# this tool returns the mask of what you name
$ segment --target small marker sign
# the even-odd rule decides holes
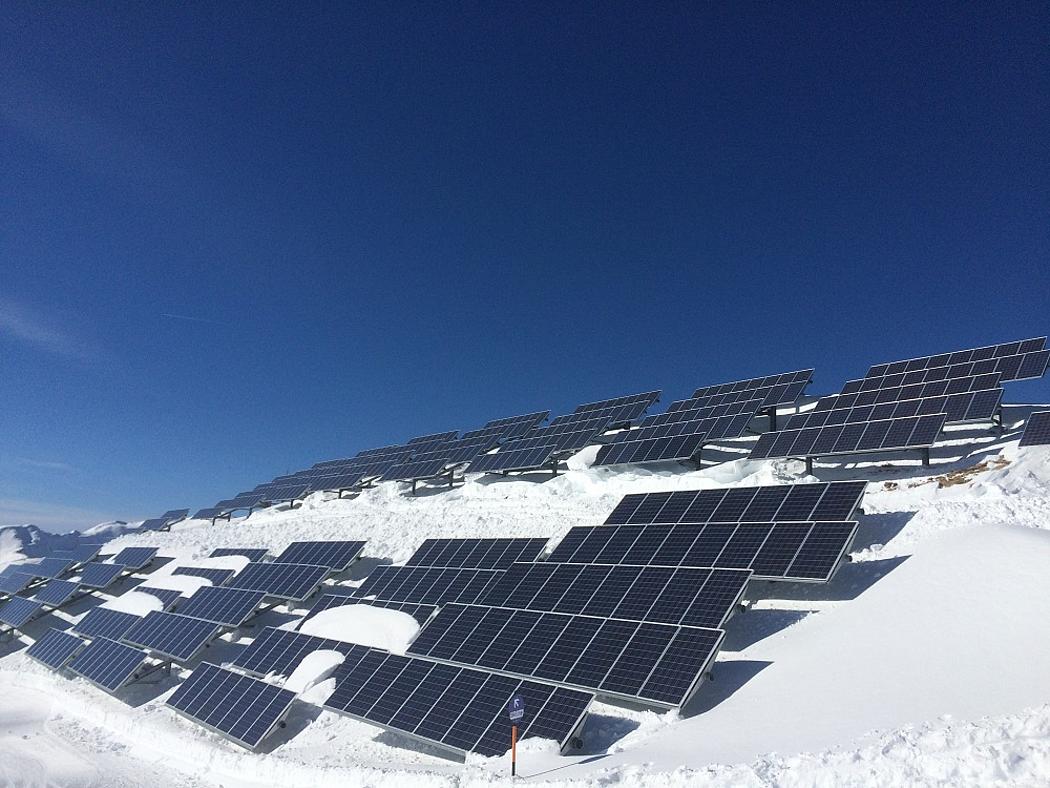
[[[525,711],[525,703],[524,699],[520,694],[516,694],[511,699],[508,705],[508,714],[512,724],[511,739],[512,769],[512,777],[516,777],[516,751],[517,731],[518,723],[523,719]]]

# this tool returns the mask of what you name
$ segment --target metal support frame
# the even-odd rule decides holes
[[[813,471],[813,464],[814,458],[811,456],[807,456],[804,458],[805,466],[805,471],[807,475],[812,475]]]
[[[768,409],[767,413],[769,420],[769,431],[772,432],[777,430],[777,419],[776,408],[775,406]]]
[[[930,467],[930,447],[925,447],[921,449],[920,448],[922,467]]]
[[[172,661],[168,660],[151,667],[144,672],[133,674],[131,682],[140,682],[144,679],[156,673],[161,670],[164,670],[164,676],[171,676]]]

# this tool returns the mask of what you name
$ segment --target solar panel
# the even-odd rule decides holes
[[[220,507],[207,507],[198,510],[194,515],[192,519],[214,519],[225,514],[224,510]]]
[[[383,474],[383,481],[404,481],[416,479],[428,479],[437,477],[445,473],[449,463],[443,455],[431,456],[418,460],[412,460],[396,465]]]
[[[130,547],[122,550],[113,557],[113,563],[121,565],[128,570],[133,572],[141,569],[150,564],[158,552],[158,548],[148,547]]]
[[[354,488],[366,478],[366,474],[360,471],[350,471],[350,472],[320,476],[314,479],[312,483],[312,489],[316,490],[333,491],[341,491]],[[385,467],[378,470],[377,474],[368,474],[371,475],[380,475],[387,469]]]
[[[1046,368],[1045,336],[984,347],[873,365],[865,377],[881,377],[918,371],[956,367],[960,365],[982,365],[977,373],[967,372],[963,374],[978,374],[982,371],[1002,372],[1004,381],[1021,379],[1021,369],[1025,367],[1024,377],[1040,377]],[[1042,365],[1042,372],[1034,373]]]
[[[73,565],[73,561],[63,558],[57,558],[49,557],[33,562],[27,562],[16,565],[16,570],[31,575],[36,578],[47,579],[56,578],[69,571]]]
[[[167,701],[167,705],[194,721],[253,751],[285,716],[296,697],[295,693],[218,667],[209,663],[203,663],[181,684]]]
[[[508,440],[525,434],[531,429],[540,425],[550,414],[550,410],[491,420],[481,428],[463,433],[463,439],[493,435],[502,440]]]
[[[67,550],[60,551],[56,550],[52,555],[56,558],[60,558],[71,561],[76,564],[80,564],[88,562],[95,558],[103,545],[97,544],[81,543]]]
[[[174,589],[164,589],[140,585],[134,589],[135,591],[152,595],[161,601],[164,610],[168,610],[174,607],[181,599],[181,592]]]
[[[1050,411],[1042,411],[1031,414],[1025,426],[1025,429],[1018,446],[1050,445]]]
[[[665,708],[682,706],[696,690],[719,649],[724,636],[723,630],[504,608],[446,604],[421,631],[407,652],[414,655],[547,681]]]
[[[59,670],[86,645],[84,641],[73,635],[57,629],[50,629],[26,650],[26,655],[54,670]]]
[[[426,539],[406,563],[410,566],[454,567],[496,569],[505,569],[515,562],[535,560],[543,550],[549,540],[545,538],[491,538],[487,539]]]
[[[688,566],[751,569],[756,579],[824,582],[831,578],[853,540],[857,527],[856,522],[785,522],[737,523],[727,523],[601,526],[573,528],[546,560],[553,562],[613,564],[642,564],[654,566]]]
[[[217,548],[210,553],[209,557],[242,556],[247,558],[253,562],[260,562],[267,556],[267,550],[263,548]]]
[[[839,395],[829,398],[845,404],[844,408],[821,408],[822,399],[814,410],[792,416],[786,424],[786,429],[797,429],[819,427],[830,425],[945,413],[947,422],[957,423],[987,421],[992,419],[999,409],[1003,393],[1003,389],[998,388],[920,399],[898,400],[873,404],[848,406],[852,402],[856,402],[862,395]]]
[[[264,501],[266,497],[264,493],[251,491],[252,492],[243,492],[231,499],[219,502],[216,506],[221,514],[225,514],[244,509],[250,510]]]
[[[373,649],[350,669],[343,672],[343,678],[324,706],[348,716],[461,753],[475,752],[485,756],[499,755],[507,751],[511,731],[506,709],[511,698],[519,694],[525,701],[527,715],[518,725],[519,738],[537,737],[556,740],[563,749],[580,726],[594,694],[552,686],[544,683],[497,675],[473,668],[435,663],[429,660],[389,654]]]
[[[627,395],[581,404],[574,409],[574,413],[582,413],[600,411],[606,411],[618,408],[631,407],[642,407],[640,412],[659,400],[660,390]]]
[[[359,659],[369,648],[346,642],[318,637],[268,626],[247,646],[234,658],[232,665],[259,676],[266,676],[270,674],[289,676],[307,654],[320,650],[335,650],[347,657]]]
[[[700,451],[706,438],[705,434],[694,434],[636,440],[623,440],[601,447],[593,464],[598,466],[632,464],[660,461],[685,461],[696,457]]]
[[[424,435],[413,438],[405,443],[410,446],[423,443],[428,443],[440,441],[446,441],[454,439],[458,433],[457,429],[452,431]]]
[[[200,567],[178,567],[172,571],[173,575],[191,576],[203,578],[209,580],[214,586],[221,586],[235,574],[237,570],[220,568]]]
[[[203,587],[179,607],[179,614],[235,628],[240,626],[252,616],[265,597],[263,592],[221,587]]]
[[[189,509],[185,508],[177,509],[166,511],[161,517],[166,520],[174,522],[184,519],[189,515]]]
[[[101,607],[95,607],[88,611],[73,627],[73,631],[90,638],[105,638],[113,640],[119,640],[142,619],[133,614]]]
[[[252,562],[239,572],[231,583],[232,587],[262,591],[269,597],[292,601],[300,601],[310,596],[330,572],[330,567],[288,563],[258,563]]]
[[[358,596],[364,597],[371,596],[386,600],[427,604],[442,604],[446,602],[476,602],[486,590],[502,576],[502,571],[471,568],[402,566],[383,565],[373,570],[358,589]]]
[[[947,419],[946,414],[942,414],[833,425],[818,428],[790,429],[761,435],[750,455],[751,459],[816,456],[849,455],[867,452],[927,448],[935,443]]]
[[[762,409],[762,399],[752,400],[741,400],[715,405],[698,405],[696,400],[688,400],[672,403],[673,410],[649,416],[640,422],[639,428],[653,430],[656,437],[655,428],[660,427],[672,429],[671,425],[693,422],[700,422],[688,430],[693,433],[706,433],[711,440],[736,438],[744,435],[752,421]]]
[[[68,665],[69,670],[109,693],[115,692],[136,677],[136,673],[144,664],[146,657],[145,653],[129,646],[115,642],[106,638],[99,637],[83,648]]]
[[[260,502],[272,503],[277,503],[293,501],[303,498],[310,492],[311,488],[309,484],[290,484],[292,485],[272,486],[266,486],[261,492],[263,497]]]
[[[698,388],[692,395],[692,400],[700,400],[708,404],[722,404],[742,400],[760,400],[760,409],[791,405],[800,397],[812,379],[814,369],[807,369]]]
[[[183,663],[190,660],[213,639],[219,634],[220,627],[213,622],[205,621],[174,613],[151,611],[130,630],[124,635],[123,640],[129,644],[147,649],[156,655]]]
[[[14,629],[19,629],[26,624],[44,612],[43,603],[18,596],[14,596],[4,602],[0,602],[0,624],[5,624]]]
[[[138,530],[143,532],[150,531],[159,531],[168,528],[170,524],[169,521],[163,518],[153,518],[145,520],[140,526]]]
[[[416,603],[374,599],[361,599],[350,594],[325,592],[321,595],[313,605],[310,611],[303,619],[303,624],[319,613],[332,608],[355,604],[396,610],[406,613],[416,619],[417,623],[422,626],[438,608],[436,606]]]
[[[741,487],[653,493],[632,494],[624,496],[605,521],[607,525],[622,524],[732,522],[746,521],[753,522],[835,520],[849,520],[861,502],[867,485],[866,481],[849,481]]]
[[[815,408],[825,410],[909,399],[922,399],[999,388],[1002,382],[1000,373],[993,372],[981,374],[955,376],[923,380],[917,378],[926,376],[928,372],[873,378],[865,378],[846,381],[840,394],[821,398]],[[946,375],[952,368],[945,368]]]
[[[522,449],[554,444],[558,453],[574,452],[599,441],[599,437],[611,428],[614,423],[607,417],[592,418],[588,413],[578,417],[561,417],[570,420],[559,423],[557,419],[546,427],[534,429],[522,438],[507,443],[505,449]]]
[[[12,572],[0,576],[0,593],[4,593],[9,595],[13,595],[24,591],[36,578],[32,575],[17,571],[10,571]]]
[[[303,541],[291,543],[273,562],[278,563],[309,564],[328,567],[337,572],[345,571],[352,563],[358,559],[365,546],[365,541]]]
[[[69,602],[77,593],[79,589],[79,584],[75,582],[62,580],[52,580],[35,591],[33,598],[37,601],[50,607],[57,608]]]
[[[91,588],[102,589],[108,587],[124,573],[125,569],[123,565],[115,563],[92,562],[84,566],[81,570],[79,584]]]
[[[738,605],[751,574],[750,570],[620,565],[616,566],[540,562],[514,564],[499,582],[493,585],[478,602],[487,606],[596,616],[639,621],[716,628],[722,627]]]
[[[512,442],[496,453],[484,455],[473,460],[468,467],[469,472],[487,473],[522,471],[550,467],[552,463],[552,455],[559,449],[555,443],[547,443],[537,446],[515,448]]]

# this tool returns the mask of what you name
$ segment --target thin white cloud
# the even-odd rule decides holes
[[[39,314],[35,314],[25,306],[8,300],[0,300],[0,337],[5,337],[53,354],[81,360],[91,360],[95,355],[87,344],[82,340],[65,331]]]
[[[220,325],[219,321],[206,318],[170,313],[161,313],[162,317],[184,321]]]
[[[39,460],[28,458],[18,457],[15,461],[18,465],[30,468],[43,470],[66,471],[72,471],[76,468],[68,463],[59,461]]]

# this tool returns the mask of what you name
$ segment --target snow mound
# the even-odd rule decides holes
[[[143,617],[152,611],[163,611],[163,603],[159,598],[147,593],[135,591],[130,591],[105,602],[100,607]]]
[[[421,627],[412,616],[400,611],[359,604],[349,604],[322,611],[304,623],[298,630],[305,634],[383,649],[395,654],[404,654]]]
[[[150,576],[144,585],[153,588],[179,591],[182,596],[187,597],[191,596],[202,587],[212,585],[210,580],[196,576],[180,575],[163,575],[158,572]]]
[[[284,688],[301,695],[319,683],[328,679],[345,658],[339,651],[322,649],[308,654],[295,669],[285,682]]]

